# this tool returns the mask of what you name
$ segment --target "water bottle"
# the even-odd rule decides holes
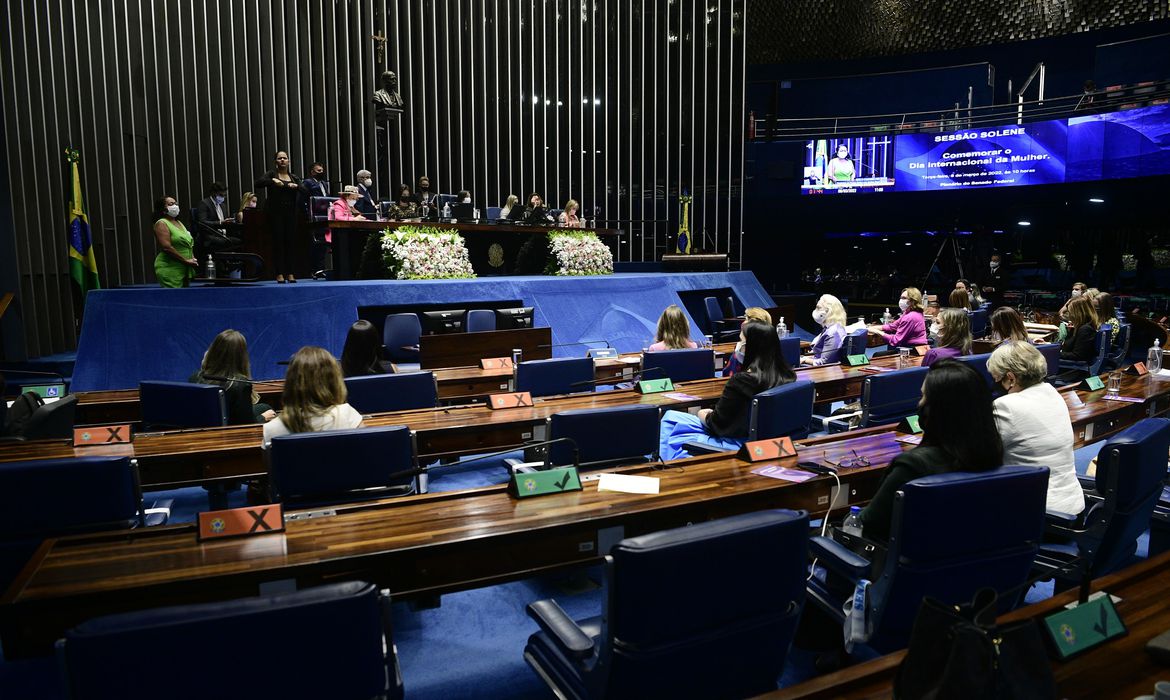
[[[216,278],[216,271],[215,262],[213,257],[210,253],[207,257],[206,268],[206,277],[212,279]]]
[[[1149,350],[1146,365],[1150,374],[1157,374],[1162,369],[1162,357],[1163,353],[1160,344],[1160,340],[1155,339],[1154,344]]]
[[[860,507],[851,505],[850,512],[843,522],[842,527],[842,531],[847,534],[859,537],[862,536],[862,523],[860,515]]]
[[[788,337],[788,329],[784,321],[784,317],[780,317],[779,321],[776,327],[777,336],[781,339]]]
[[[512,361],[514,367],[519,365],[522,361],[522,348],[512,348]]]
[[[857,323],[863,326],[867,325],[866,324],[864,315],[859,315]]]
[[[881,320],[883,325],[888,325],[891,319],[891,314],[888,306],[885,310]]]
[[[449,202],[444,204],[442,211],[442,219],[450,219],[451,215],[451,210]]]

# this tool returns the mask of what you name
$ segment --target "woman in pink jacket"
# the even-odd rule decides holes
[[[338,198],[331,205],[328,212],[328,220],[344,221],[365,218],[354,206],[360,197],[357,186],[347,185],[342,190]],[[327,231],[326,236],[327,244],[332,242],[332,233]]]
[[[910,287],[903,290],[899,300],[900,316],[889,323],[879,326],[875,325],[868,328],[869,333],[883,336],[890,348],[905,347],[911,348],[921,345],[925,345],[928,341],[922,307],[922,293],[916,288]]]

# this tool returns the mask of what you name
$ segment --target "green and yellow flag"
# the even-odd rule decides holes
[[[80,157],[79,151],[68,147],[65,152],[70,171],[68,188],[70,197],[67,212],[69,243],[69,258],[70,272],[77,302],[74,307],[79,315],[84,307],[86,293],[90,290],[100,288],[97,266],[93,250],[92,234],[84,208],[78,162]]]

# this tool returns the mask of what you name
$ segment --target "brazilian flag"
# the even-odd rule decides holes
[[[69,244],[69,267],[76,299],[75,310],[79,316],[84,307],[86,293],[93,289],[100,289],[100,285],[90,226],[84,208],[78,162],[81,154],[75,149],[69,148],[65,151],[70,170],[68,189],[70,198],[67,213]]]

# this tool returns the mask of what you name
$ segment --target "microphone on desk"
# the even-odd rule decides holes
[[[570,384],[571,388],[587,386],[595,386],[605,384],[635,384],[643,379],[648,374],[656,373],[665,374],[665,369],[662,367],[652,367],[647,369],[636,372],[631,379],[627,380],[623,379],[615,382],[613,377],[600,379],[578,381]]]
[[[613,347],[607,339],[597,339],[595,340],[581,340],[573,342],[556,344],[542,344],[537,346],[538,349],[567,347],[595,343],[604,343],[607,348],[611,348]]]
[[[495,452],[483,454],[479,454],[472,458],[461,461],[457,464],[462,465],[505,455],[520,449],[525,449],[549,446],[560,443],[569,443],[572,447],[572,466],[575,468],[579,467],[579,447],[574,439],[566,437],[561,437],[548,440],[528,442],[518,446]],[[545,454],[545,467],[548,467],[546,449]],[[511,473],[515,473],[512,467],[508,468]]]

